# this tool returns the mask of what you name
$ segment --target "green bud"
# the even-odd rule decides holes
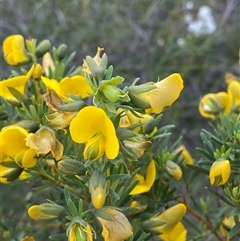
[[[77,175],[82,175],[86,172],[86,168],[85,168],[83,163],[80,161],[72,159],[68,158],[70,159],[64,159],[58,162],[58,167],[63,173]]]
[[[42,40],[44,41],[40,42],[40,45],[39,43],[36,49],[35,54],[38,58],[41,57],[50,50],[51,44],[49,40]]]
[[[59,60],[61,60],[66,56],[67,48],[68,48],[66,44],[62,44],[58,47],[57,52],[57,56]]]
[[[70,103],[59,106],[58,109],[59,111],[68,112],[77,112],[83,108],[83,107],[87,105],[86,104],[84,101],[78,100],[80,101],[75,101]]]
[[[115,86],[111,85],[107,85],[103,90],[103,92],[106,98],[112,102],[113,102],[113,103],[118,101],[119,99],[120,92],[118,88]]]
[[[29,132],[36,132],[39,128],[39,126],[37,122],[32,120],[22,120],[18,122],[17,121],[16,125],[21,127],[25,129]]]
[[[121,127],[117,129],[117,135],[120,139],[124,139],[129,138],[136,136],[136,132],[135,134],[132,130],[125,129],[127,128],[121,128]]]
[[[162,220],[152,219],[153,220],[149,219],[151,220],[144,221],[142,227],[144,228],[142,229],[149,230],[156,228],[165,224],[167,222]]]

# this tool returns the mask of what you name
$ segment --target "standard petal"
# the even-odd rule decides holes
[[[29,149],[27,148],[25,138],[27,137],[28,133],[26,130],[20,127],[16,126],[9,126],[2,130],[2,135],[1,133],[2,141],[2,149],[5,154],[6,155],[14,158],[16,154],[17,155],[19,152]]]
[[[156,170],[155,161],[153,160],[152,159],[147,168],[146,176],[146,180],[145,183],[149,188],[149,190],[152,186],[155,180],[156,176]]]
[[[88,106],[79,111],[77,115],[73,118],[70,124],[70,133],[73,140],[78,143],[84,143],[86,142],[96,134],[98,133],[102,133],[102,132],[104,128],[104,122],[106,114],[105,113],[102,109],[92,106]]]
[[[71,94],[79,96],[82,98],[85,98],[91,95],[93,92],[87,81],[83,76],[77,75],[78,76],[69,77],[65,77],[65,78],[61,80],[60,85],[61,91],[63,95],[67,98],[69,98],[68,94]]]
[[[183,88],[183,81],[180,75],[180,74],[175,73],[160,81],[155,84],[156,88],[150,91],[140,94],[138,95],[142,98],[149,102],[151,106],[151,112],[157,114],[161,113],[165,107],[171,106],[178,98]]]

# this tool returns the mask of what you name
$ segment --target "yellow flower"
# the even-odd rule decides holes
[[[180,74],[176,73],[175,73],[160,81],[154,84],[155,88],[149,91],[142,93],[138,94],[138,96],[150,104],[150,108],[146,109],[146,113],[153,113],[157,114],[161,113],[164,109],[165,108],[172,105],[178,98],[183,88],[183,81]]]
[[[156,174],[156,170],[155,161],[153,160],[151,160],[147,168],[146,174],[146,178],[143,178],[145,177],[139,174],[136,174],[135,178],[137,178],[135,179],[140,181],[138,183],[130,193],[130,195],[135,195],[143,193],[148,192],[152,186],[155,180]]]
[[[78,223],[74,223],[70,228],[68,232],[68,241],[93,241],[93,233],[92,229],[89,224]]]
[[[223,185],[227,182],[229,178],[231,173],[231,169],[230,162],[227,160],[218,160],[220,161],[215,161],[212,165],[209,172],[209,177],[211,185],[217,186],[222,185]]]
[[[194,160],[191,155],[188,151],[184,145],[180,145],[174,152],[176,153],[181,152],[180,157],[183,158],[183,162],[184,166],[186,164],[194,164]]]
[[[34,150],[29,149],[29,148],[26,144],[26,138],[29,134],[26,130],[21,127],[12,125],[4,128],[1,134],[2,150],[6,156],[10,157],[15,160],[15,161],[20,167],[29,168],[35,166],[37,161],[34,157],[35,157],[36,153]]]
[[[60,98],[65,99],[72,99],[67,95],[69,94],[76,95],[82,98],[85,98],[91,95],[93,92],[85,77],[84,77],[80,75],[75,75],[77,76],[70,77],[66,77],[59,82],[57,80],[53,79],[49,79],[45,77],[42,76],[41,78],[44,84],[49,88],[49,87],[55,91]]]
[[[170,233],[165,233],[160,235],[159,237],[164,241],[186,241],[187,231],[182,223],[183,222],[178,222],[175,227],[174,227]]]
[[[32,75],[34,68],[34,66],[33,65],[29,71],[28,71],[27,75],[24,75],[13,77],[12,78],[0,81],[0,96],[1,96],[6,99],[11,99],[16,100],[16,99],[9,90],[8,88],[10,87],[14,88],[22,94],[24,94],[25,89],[25,85]]]
[[[236,111],[238,113],[240,110],[240,82],[234,80],[230,82],[228,86],[227,91],[229,98],[229,100],[226,107],[226,113],[228,113],[232,111]]]
[[[35,241],[34,237],[30,236],[26,236],[19,241]]]
[[[199,111],[202,116],[206,118],[210,118],[214,119],[216,115],[220,113],[224,113],[224,115],[227,111],[226,106],[228,105],[229,101],[229,97],[227,93],[225,92],[221,92],[214,94],[215,93],[210,93],[203,96],[204,97],[200,100],[199,107]]]
[[[228,229],[227,231],[226,227],[230,229],[234,227],[232,226],[236,226],[234,225],[236,224],[233,216],[229,216],[231,217],[225,217],[222,222],[222,225],[220,226],[220,230],[222,234],[227,241],[229,241],[231,240],[227,238],[228,236]],[[240,216],[237,217],[240,218]],[[240,229],[239,232],[240,234]]]
[[[32,219],[40,221],[41,220],[50,220],[58,218],[58,217],[64,213],[64,209],[62,206],[52,203],[44,203],[40,205],[35,205],[31,206],[28,210],[28,214]]]
[[[102,109],[92,106],[88,106],[79,111],[79,112],[73,119],[70,124],[70,133],[73,140],[78,143],[87,143],[84,152],[84,158],[88,160],[92,160],[94,161],[102,157],[105,153],[108,159],[113,159],[117,157],[119,150],[119,143],[117,138],[115,129],[113,124],[106,114]]]
[[[44,126],[35,133],[37,134],[31,133],[29,134],[26,139],[26,145],[32,149],[38,154],[36,155],[45,155],[51,152],[52,156],[58,161],[58,160],[62,159],[63,153],[63,145],[59,142],[55,136],[54,132],[48,127]]]
[[[164,212],[157,216],[153,218],[150,219],[152,220],[156,220],[163,221],[166,223],[158,227],[152,228],[162,234],[170,234],[176,226],[179,223],[186,212],[186,207],[185,205],[181,203],[182,204],[178,204],[164,211]]]
[[[147,114],[142,114],[135,111],[136,115],[132,114],[132,112],[127,110],[119,109],[118,109],[116,113],[117,114],[121,113],[122,111],[121,117],[119,123],[119,127],[128,127],[132,125],[134,125],[139,123],[143,124],[140,126],[135,128],[134,131],[135,133],[139,133],[142,128],[143,132],[145,131],[145,127],[148,123],[154,119],[151,115]],[[138,116],[140,117],[137,117]]]
[[[26,54],[24,44],[24,40],[23,36],[19,35],[11,35],[4,40],[3,45],[3,49],[4,57],[6,61],[9,65],[17,65],[28,61],[29,59],[27,55]]]
[[[102,217],[98,217],[99,221],[101,222],[102,228],[102,235],[104,239],[104,241],[123,241],[127,239],[133,235],[132,229],[131,225],[128,220],[123,213],[114,209],[110,208],[104,208],[103,210],[107,212],[107,214],[109,214],[111,218],[111,220],[105,219]]]

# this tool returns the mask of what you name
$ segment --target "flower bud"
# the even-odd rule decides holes
[[[41,43],[37,46],[36,51],[35,53],[38,58],[43,56],[45,54],[50,50],[51,44],[49,40],[42,40],[44,41],[40,42]]]
[[[107,185],[106,178],[102,172],[98,171],[94,171],[90,179],[89,186],[89,192],[91,193],[91,197],[93,205],[96,209],[99,209],[104,205],[106,196],[107,189]]]
[[[29,208],[28,211],[29,216],[33,219],[36,220],[40,221],[57,219],[59,216],[63,215],[65,211],[64,207],[53,203],[44,203],[40,205],[34,205]]]
[[[37,122],[33,120],[22,120],[18,122],[17,121],[16,125],[21,127],[23,128],[29,132],[34,132],[38,130],[39,126]]]
[[[23,169],[16,164],[15,161],[11,160],[6,160],[8,161],[4,161],[0,162],[0,183],[8,183],[18,178],[21,174],[23,170]]]
[[[112,102],[114,103],[118,101],[119,99],[120,92],[118,88],[115,86],[111,85],[107,85],[103,90],[103,92],[106,98]]]
[[[33,78],[36,79],[40,79],[40,78],[43,73],[42,66],[38,63],[34,68],[33,74]]]
[[[231,169],[230,162],[227,160],[216,160],[212,165],[209,172],[209,177],[211,185],[217,186],[222,185],[223,185],[227,182],[229,178],[231,173]]]
[[[182,175],[182,171],[179,165],[170,160],[169,159],[166,163],[166,169],[169,175],[175,179],[173,180],[179,181],[181,179]]]
[[[68,158],[69,159],[64,159],[58,162],[58,167],[63,173],[77,175],[82,175],[86,172],[86,168],[85,168],[83,163],[80,161]]]
[[[147,208],[147,204],[143,204],[139,201],[135,200],[136,201],[133,201],[130,203],[129,212],[131,215],[134,215],[142,212]]]
[[[130,138],[126,140],[123,140],[123,142],[124,146],[130,149],[136,154],[137,158],[139,158],[143,155],[144,151],[150,147],[152,143],[150,140],[144,139],[146,138],[142,135],[138,135],[138,136]]]
[[[61,60],[66,56],[67,48],[68,48],[66,44],[62,44],[58,47],[57,52],[57,56],[59,60]]]
[[[68,228],[67,231],[68,241],[92,241],[93,239],[93,232],[91,226],[83,220],[82,220],[78,218],[77,222],[72,223]]]
[[[86,103],[84,101],[80,100],[79,101],[75,101],[59,106],[58,109],[60,111],[73,112],[77,112],[82,109],[82,108],[86,106]]]

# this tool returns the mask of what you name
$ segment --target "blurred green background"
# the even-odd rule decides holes
[[[239,63],[240,31],[240,3],[236,0],[205,0],[199,1],[175,0],[121,0],[103,1],[85,0],[74,0],[70,1],[64,0],[1,0],[0,4],[1,24],[0,42],[10,34],[20,34],[27,38],[37,38],[39,42],[44,39],[49,39],[53,45],[57,47],[62,43],[66,43],[69,47],[69,53],[77,51],[73,65],[82,65],[82,60],[87,55],[94,56],[98,46],[104,48],[110,62],[114,67],[114,74],[123,76],[128,84],[139,76],[141,83],[161,79],[175,72],[179,72],[183,77],[185,87],[179,99],[172,107],[165,111],[162,124],[175,124],[175,128],[172,137],[173,141],[181,135],[183,136],[183,142],[195,158],[199,158],[194,148],[201,145],[199,134],[202,128],[208,128],[208,121],[200,116],[198,110],[198,104],[202,95],[211,92],[227,91],[224,76],[227,71],[240,76]],[[28,220],[26,226],[30,224],[27,216],[22,217],[24,211],[24,198],[18,195],[20,186],[13,187],[11,194],[11,200],[15,200],[20,207],[15,210],[8,211],[7,201],[10,195],[5,186],[1,185],[1,219],[5,225],[11,226],[13,219]],[[1,51],[1,79],[8,77],[11,69],[5,63]],[[13,239],[0,236],[0,240],[19,240],[19,238]],[[23,227],[19,226],[14,233],[20,232]],[[2,230],[7,230],[3,226]],[[9,235],[5,231],[5,236]]]

